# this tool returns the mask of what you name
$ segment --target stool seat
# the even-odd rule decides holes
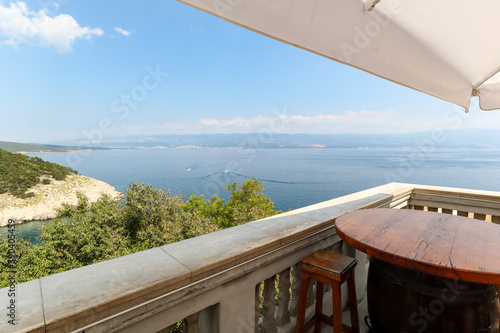
[[[304,269],[308,269],[314,271],[321,270],[322,270],[324,275],[328,276],[337,281],[341,281],[342,277],[346,275],[343,273],[352,268],[357,264],[357,260],[353,258],[342,255],[324,250],[319,250],[302,260],[299,264],[299,266],[303,266],[307,265],[307,268],[301,267]],[[318,275],[322,273],[318,271]]]
[[[302,269],[302,276],[296,327],[296,333],[303,333],[308,332],[314,325],[316,333],[321,332],[321,324],[324,323],[334,328],[334,333],[350,332],[355,333],[359,333],[359,321],[358,317],[356,292],[354,278],[354,270],[357,263],[356,259],[345,256],[324,250],[319,250],[301,261],[298,266]],[[314,279],[317,283],[316,294],[316,301],[315,314],[308,323],[304,326],[307,303],[307,294],[310,279]],[[351,327],[342,324],[341,285],[347,280],[348,289],[349,303],[351,315]],[[333,319],[327,316],[322,313],[323,298],[323,284],[329,284],[332,288],[333,314]]]

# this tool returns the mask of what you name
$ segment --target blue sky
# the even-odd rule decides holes
[[[0,140],[24,142],[51,142],[88,136],[97,141],[104,136],[115,136],[149,134],[236,133],[271,131],[282,133],[402,133],[445,128],[497,128],[500,120],[500,111],[484,112],[475,107],[467,114],[460,108],[448,103],[249,31],[175,1],[141,1],[48,0],[13,2],[0,0]]]

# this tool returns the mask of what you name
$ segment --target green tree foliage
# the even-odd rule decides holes
[[[76,170],[53,163],[45,161],[37,157],[31,157],[20,154],[16,154],[0,149],[0,194],[5,193],[9,193],[22,198],[33,196],[33,193],[27,191],[33,186],[43,181],[40,177],[51,177],[57,180],[64,180],[67,175],[71,173],[77,173]]]
[[[84,195],[80,195],[77,205],[64,205],[59,211],[59,218],[43,227],[39,244],[33,244],[18,238],[15,244],[17,257],[16,270],[16,283],[23,282],[117,257],[179,241],[268,216],[276,214],[273,203],[264,193],[263,184],[254,178],[238,187],[237,182],[225,188],[232,192],[227,201],[216,196],[207,201],[203,195],[190,197],[186,202],[181,195],[174,195],[168,191],[156,190],[150,185],[131,183],[125,194],[125,199],[118,203],[105,196],[101,197],[97,202],[91,203]],[[0,288],[8,285],[9,266],[7,253],[8,247],[7,237],[0,237]]]
[[[211,219],[221,228],[227,228],[274,215],[281,212],[275,210],[274,203],[264,193],[263,183],[254,178],[248,180],[239,187],[236,182],[226,187],[226,190],[231,191],[230,198],[227,202],[216,195],[209,199],[205,199],[204,195],[197,196],[195,195],[191,196],[184,206],[185,209],[192,211],[198,211],[201,216]]]
[[[208,219],[204,218],[196,211],[187,211],[183,209],[183,197],[179,195],[172,195],[169,191],[165,191],[158,189],[153,189],[151,184],[145,185],[143,184],[131,183],[125,194],[125,203],[122,207],[123,213],[123,219],[128,238],[134,247],[138,246],[142,249],[155,247],[212,232],[219,228]]]

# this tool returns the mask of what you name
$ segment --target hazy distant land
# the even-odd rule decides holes
[[[6,151],[15,153],[42,152],[65,152],[83,150],[95,150],[110,149],[105,147],[89,146],[85,146],[77,145],[69,146],[49,144],[25,143],[12,142],[4,141],[0,141],[0,148]]]
[[[417,147],[460,149],[500,149],[500,130],[436,130],[432,131],[402,134],[284,134],[268,133],[222,134],[188,134],[144,135],[113,137],[106,138],[98,142],[91,142],[85,139],[65,140],[44,144],[19,143],[0,141],[0,148],[12,152],[64,152],[84,150],[133,149],[176,149],[226,148],[313,149],[405,149]]]
[[[127,149],[154,148],[159,149],[186,148],[290,148],[317,149],[326,148],[349,149],[373,149],[378,148],[401,149],[424,146],[428,147],[458,149],[500,149],[500,132],[496,130],[441,130],[437,129],[432,131],[403,134],[282,134],[268,132],[237,134],[217,134],[149,135],[127,136],[107,138],[98,143],[87,143],[86,146],[92,146],[96,148],[116,148]],[[56,142],[62,145],[72,145],[85,144],[85,139]]]

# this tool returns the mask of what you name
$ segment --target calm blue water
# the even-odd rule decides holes
[[[189,195],[193,194],[218,195],[227,199],[228,193],[224,188],[235,181],[241,183],[250,178],[255,177],[264,182],[265,192],[275,203],[276,208],[282,210],[295,209],[394,181],[430,185],[435,185],[487,190],[500,190],[500,150],[437,150],[433,152],[417,150],[390,150],[270,149],[171,149],[167,150],[142,150],[96,151],[81,153],[38,153],[29,155],[74,168],[81,174],[107,182],[120,191],[124,192],[130,182],[152,183],[155,188],[169,189],[175,194]],[[38,229],[33,223],[26,223],[25,227],[32,233]],[[23,232],[22,225],[17,228],[19,234]]]

